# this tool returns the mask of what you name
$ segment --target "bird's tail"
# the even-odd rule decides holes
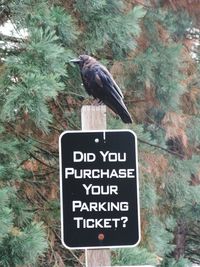
[[[117,114],[118,114],[124,123],[131,123],[133,122],[131,116],[128,111],[122,99],[112,98],[111,97],[108,101],[104,101],[106,105],[110,108]]]
[[[133,122],[130,114],[127,109],[123,109],[122,112],[119,113],[120,118],[121,118],[124,123],[132,123]]]

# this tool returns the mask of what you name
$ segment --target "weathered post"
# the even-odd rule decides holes
[[[106,106],[102,105],[100,106],[83,106],[81,112],[81,116],[82,130],[86,131],[89,130],[105,130],[106,128]],[[111,264],[110,249],[90,249],[86,250],[86,266],[89,267],[95,267],[110,266]]]

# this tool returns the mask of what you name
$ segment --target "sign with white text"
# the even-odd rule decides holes
[[[60,148],[60,175],[61,197],[61,211],[62,241],[64,246],[71,248],[94,248],[111,247],[134,246],[138,244],[140,239],[139,209],[138,196],[138,180],[137,157],[137,141],[136,136],[132,131],[126,130],[107,131],[88,131],[64,132],[60,137],[59,150]]]

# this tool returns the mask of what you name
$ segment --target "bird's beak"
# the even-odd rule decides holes
[[[82,61],[78,58],[77,59],[73,59],[69,61],[73,63],[78,63]]]

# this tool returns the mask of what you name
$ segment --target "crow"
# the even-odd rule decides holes
[[[132,123],[131,117],[123,101],[123,95],[119,87],[114,80],[112,76],[105,66],[101,64],[94,58],[90,56],[86,55],[80,55],[79,58],[70,60],[70,61],[79,65],[80,70],[83,83],[87,93],[91,95],[101,103],[103,102],[108,107],[117,114],[118,114],[124,123]]]

